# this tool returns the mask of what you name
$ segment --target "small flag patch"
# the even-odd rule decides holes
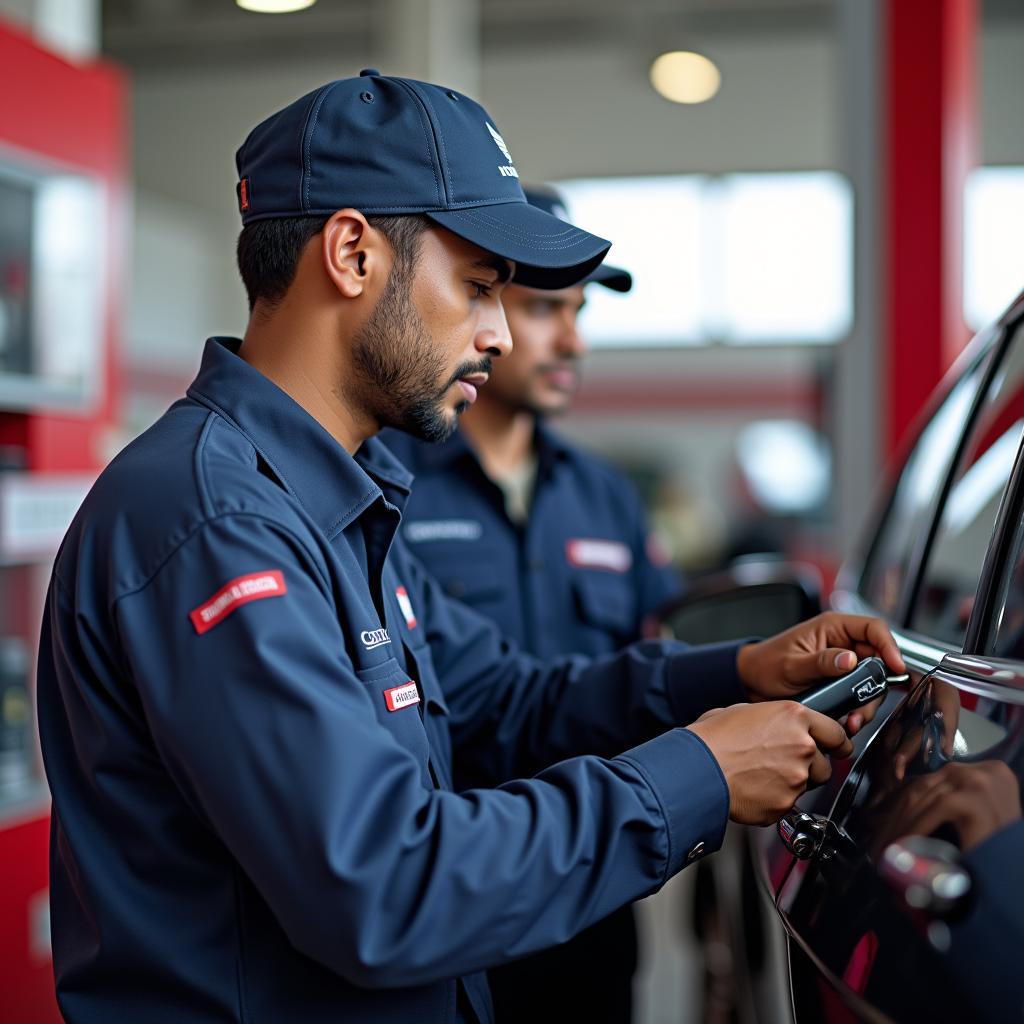
[[[395,591],[397,600],[401,611],[406,620],[407,626],[411,629],[416,627],[417,622],[410,599],[404,586],[398,586]]]
[[[408,706],[419,704],[421,699],[415,682],[410,681],[402,685],[383,691],[388,711],[393,712]]]
[[[189,617],[198,634],[203,634],[218,624],[237,608],[252,601],[267,598],[283,596],[288,590],[280,570],[268,570],[261,572],[246,574],[228,582],[208,600],[190,612]]]

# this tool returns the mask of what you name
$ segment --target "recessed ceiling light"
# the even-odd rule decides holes
[[[236,0],[236,4],[242,9],[253,12],[275,14],[295,12],[311,7],[317,0]]]
[[[721,82],[721,75],[716,65],[708,58],[698,53],[686,51],[675,51],[662,54],[651,64],[650,77],[652,86],[661,96],[675,103],[698,104],[710,99],[718,92]]]

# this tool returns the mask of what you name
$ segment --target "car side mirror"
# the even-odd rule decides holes
[[[821,576],[816,568],[807,564],[770,561],[745,562],[696,580],[685,595],[663,607],[655,616],[658,634],[695,644],[725,642],[749,636],[771,636],[821,612]]]

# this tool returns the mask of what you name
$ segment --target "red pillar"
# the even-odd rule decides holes
[[[939,379],[969,338],[962,314],[962,219],[964,182],[976,153],[975,55],[978,15],[978,0],[882,0],[882,42],[886,49],[881,102],[885,127],[882,210],[885,263],[883,270],[883,332],[880,367],[885,385],[885,451],[890,457]]]

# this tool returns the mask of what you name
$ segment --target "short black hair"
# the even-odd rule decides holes
[[[273,306],[280,302],[293,282],[301,255],[312,238],[321,232],[329,216],[307,216],[303,217],[269,218],[253,222],[245,226],[239,236],[237,246],[238,267],[247,293],[250,313],[260,299]],[[396,263],[408,271],[414,267],[419,254],[422,233],[432,223],[421,214],[391,216],[367,216],[368,223],[387,238],[395,254]]]

